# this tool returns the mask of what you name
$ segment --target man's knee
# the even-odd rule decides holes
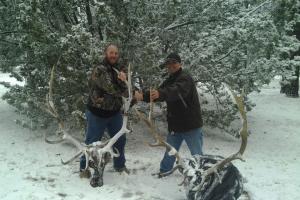
[[[194,155],[202,155],[203,153],[202,149],[202,145],[199,141],[199,143],[196,143],[191,149],[191,154]]]
[[[189,134],[185,136],[185,139],[189,149],[192,155],[201,155],[203,154],[202,149],[203,144],[202,133],[201,129],[195,129]]]

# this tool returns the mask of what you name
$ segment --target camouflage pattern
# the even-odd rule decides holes
[[[126,84],[122,81],[117,78],[118,75],[113,69],[110,65],[104,62],[94,67],[91,76],[89,80],[89,98],[88,105],[97,108],[104,110],[113,111],[119,110],[123,106],[122,96],[127,94],[126,89]],[[112,67],[119,69],[117,65]]]

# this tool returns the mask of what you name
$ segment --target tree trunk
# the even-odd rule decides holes
[[[94,30],[93,23],[92,15],[89,3],[89,0],[87,0],[85,1],[86,13],[87,19],[89,27],[90,32],[93,34],[94,34]]]

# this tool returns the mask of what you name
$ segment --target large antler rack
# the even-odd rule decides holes
[[[193,188],[193,191],[196,191],[203,187],[204,183],[208,179],[210,175],[215,174],[219,177],[218,172],[220,170],[226,166],[228,164],[234,160],[240,159],[238,160],[245,161],[242,157],[243,154],[247,146],[248,128],[247,116],[246,114],[244,100],[244,93],[241,94],[243,95],[237,96],[235,92],[226,85],[225,84],[225,88],[227,88],[233,100],[236,104],[238,108],[240,114],[240,118],[242,123],[242,126],[239,132],[239,133],[241,137],[241,145],[238,152],[237,152],[222,160],[218,162],[210,168],[206,170],[202,173],[202,177],[201,182],[197,187]]]
[[[242,123],[242,126],[240,130],[241,141],[241,145],[239,151],[224,159],[220,161],[210,168],[204,171],[202,175],[201,183],[196,187],[192,190],[197,190],[202,187],[204,183],[210,175],[214,174],[218,175],[218,171],[225,167],[230,162],[237,159],[244,161],[242,157],[247,145],[248,130],[248,126],[246,113],[244,103],[244,95],[238,96],[229,87],[225,85],[225,86],[229,91],[229,93],[236,104],[237,105]],[[177,170],[180,166],[180,158],[179,154],[176,149],[166,142],[164,140],[160,134],[157,131],[155,127],[151,118],[153,106],[153,101],[150,100],[150,107],[149,116],[147,119],[146,115],[135,109],[137,114],[142,121],[144,121],[149,128],[150,132],[156,141],[156,144],[148,144],[152,147],[162,146],[166,148],[170,155],[176,156],[177,164],[173,169],[166,173],[162,174],[162,176],[170,174]],[[180,185],[184,183],[183,181]]]
[[[130,132],[127,127],[128,119],[128,115],[127,115],[130,105],[132,98],[131,70],[131,66],[129,63],[128,72],[128,80],[125,81],[128,89],[128,97],[123,97],[124,105],[124,111],[123,124],[121,130],[113,137],[109,140],[105,142],[98,141],[88,145],[79,142],[78,140],[71,136],[65,128],[63,120],[60,117],[55,107],[53,99],[53,87],[54,77],[56,65],[58,65],[58,61],[57,64],[52,67],[49,83],[49,91],[46,97],[46,109],[43,109],[56,119],[58,123],[59,127],[60,139],[55,141],[52,141],[45,137],[45,141],[50,144],[55,144],[63,142],[68,142],[72,144],[80,150],[71,158],[65,162],[62,158],[61,161],[63,165],[67,164],[73,161],[77,158],[82,155],[86,155],[86,170],[88,166],[89,159],[92,154],[100,159],[104,153],[110,153],[114,157],[119,157],[119,152],[113,150],[113,146],[120,137],[124,134]]]

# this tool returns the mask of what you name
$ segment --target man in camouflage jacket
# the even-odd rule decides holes
[[[125,82],[126,78],[126,75],[119,66],[118,61],[119,56],[118,49],[115,45],[109,45],[105,50],[105,57],[102,62],[94,67],[88,83],[89,87],[89,96],[86,113],[87,125],[85,143],[88,144],[101,140],[106,128],[111,138],[122,128],[123,120],[121,113],[122,101],[122,95],[128,94]],[[126,136],[123,134],[113,146],[120,152],[120,156],[114,159],[114,167],[116,171],[124,171],[128,172],[125,166],[125,160],[124,149],[126,142]],[[82,156],[80,162],[80,171],[84,170],[86,165],[84,156]],[[120,70],[122,71],[118,74],[113,68]]]

